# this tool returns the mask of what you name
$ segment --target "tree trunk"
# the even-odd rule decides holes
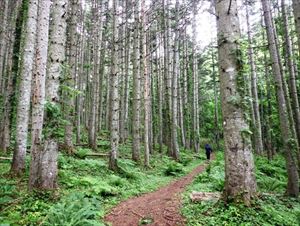
[[[145,167],[149,167],[150,144],[149,141],[150,130],[149,126],[150,118],[150,80],[148,72],[148,58],[146,38],[146,26],[147,24],[145,10],[145,0],[142,0],[141,5],[141,12],[142,32],[141,37],[142,41],[142,45],[143,51],[142,49],[143,56],[142,54],[143,63],[144,85],[144,165]]]
[[[192,24],[193,30],[193,50],[192,54],[193,60],[193,105],[192,112],[193,117],[192,124],[193,132],[192,130],[193,138],[193,149],[195,153],[199,153],[199,137],[200,139],[199,130],[199,112],[198,103],[199,97],[198,98],[199,93],[198,90],[198,73],[197,56],[196,51],[197,53],[196,44],[196,13],[197,8],[194,1],[193,12],[193,20]]]
[[[50,14],[50,10],[51,0],[41,0],[39,3],[38,13],[36,53],[35,60],[36,63],[33,76],[33,84],[32,107],[32,130],[31,137],[32,135],[31,158],[29,178],[29,189],[40,188],[44,188],[44,182],[46,187],[48,185],[46,181],[45,174],[49,165],[53,164],[57,164],[56,162],[57,152],[55,155],[55,144],[51,143],[52,144],[45,143],[44,147],[42,140],[42,134],[44,118],[45,92],[46,68],[47,64],[48,44],[49,20]],[[52,146],[50,152],[46,151],[48,145]],[[56,163],[52,163],[53,160]],[[46,161],[47,163],[43,162]]]
[[[272,25],[272,17],[270,7],[270,2],[267,0],[262,0],[262,4],[264,13],[264,18],[267,30],[267,35],[269,46],[269,50],[271,58],[272,64],[272,68],[276,90],[279,109],[280,128],[282,137],[283,138],[286,163],[288,177],[287,194],[290,196],[298,196],[299,192],[298,182],[299,178],[298,173],[293,154],[294,150],[292,142],[292,137],[290,127],[288,114],[287,109],[287,104],[284,95],[283,83],[282,76],[279,63],[279,56],[276,45],[275,38],[274,29]]]
[[[117,56],[118,52],[118,38],[117,19],[118,21],[117,10],[118,6],[117,5],[118,0],[113,0],[113,6],[112,35],[112,39],[113,43],[111,53],[112,61],[110,81],[111,82],[110,99],[110,118],[111,116],[110,125],[110,139],[111,149],[109,161],[109,168],[115,171],[118,169],[117,162],[117,158],[119,139],[119,108],[118,85],[118,60]]]
[[[179,29],[179,2],[180,1],[176,0],[176,6],[175,4],[176,14],[176,29],[175,33],[174,54],[174,61],[173,65],[174,69],[173,68],[174,73],[172,77],[172,156],[175,160],[179,160],[179,153],[178,136],[177,132],[178,124],[178,117],[177,119],[178,113],[178,98],[177,91],[178,87],[179,67],[180,64],[179,59]]]
[[[19,89],[19,96],[17,108],[16,135],[16,143],[14,151],[13,160],[11,168],[11,173],[18,175],[23,174],[25,167],[25,159],[27,147],[28,128],[29,118],[30,103],[32,74],[34,65],[35,45],[36,41],[37,21],[38,9],[38,0],[29,1],[27,25],[26,26],[26,32],[24,44],[23,62],[22,69],[21,79]]]
[[[259,101],[257,87],[257,83],[256,68],[255,64],[254,55],[252,44],[252,39],[250,27],[249,16],[249,12],[248,5],[246,5],[246,16],[247,20],[248,38],[248,45],[249,43],[248,50],[248,54],[250,66],[251,74],[251,92],[253,101],[252,103],[254,118],[254,137],[255,149],[256,153],[261,154],[262,154],[263,150],[262,134],[261,123],[259,107]]]
[[[238,58],[240,51],[238,44],[240,37],[239,23],[237,9],[237,4],[236,0],[225,0],[216,2],[217,25],[219,66],[221,98],[223,118],[225,149],[225,184],[224,197],[227,201],[231,199],[235,201],[243,200],[246,205],[250,205],[250,200],[256,195],[256,184],[254,172],[254,164],[251,147],[249,128],[243,115],[244,111],[241,104],[242,98],[240,91],[243,87],[237,87],[243,79],[242,70],[242,66]]]
[[[299,58],[300,56],[300,0],[292,0],[293,11],[295,22],[296,31],[297,35],[298,44]]]
[[[64,147],[69,154],[73,153],[74,149],[73,144],[73,133],[74,115],[75,107],[74,95],[72,89],[74,89],[74,83],[77,73],[77,28],[78,18],[79,6],[80,0],[70,0],[70,12],[69,23],[68,34],[69,34],[68,41],[69,39],[68,54],[69,72],[66,78],[66,82],[65,84],[68,88],[65,94],[65,115],[67,123],[65,127],[65,145]]]
[[[137,0],[133,3],[135,3],[134,9],[135,21],[135,25],[133,37],[133,60],[132,58],[133,64],[133,100],[132,121],[133,126],[132,131],[133,140],[132,151],[132,159],[137,162],[140,158],[140,122],[140,92],[141,92],[140,88],[141,78],[139,68],[139,58],[140,60],[139,53],[139,47],[138,43],[139,37],[139,0]]]

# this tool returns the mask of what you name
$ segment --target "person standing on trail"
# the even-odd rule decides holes
[[[212,149],[210,145],[209,144],[205,144],[205,148],[207,159],[208,160],[210,160],[210,155],[212,151]]]

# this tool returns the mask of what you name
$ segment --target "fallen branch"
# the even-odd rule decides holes
[[[85,157],[90,157],[88,156],[95,157],[106,157],[110,155],[106,153],[89,153],[85,155],[87,156]]]
[[[12,161],[12,157],[0,157],[0,160],[8,160]]]

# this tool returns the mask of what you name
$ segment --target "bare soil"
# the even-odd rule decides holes
[[[195,176],[202,172],[208,164],[203,163],[203,164],[195,168],[192,172],[185,176],[179,179],[174,181],[167,185],[153,192],[144,194],[138,197],[135,197],[122,202],[117,206],[111,210],[109,214],[105,216],[105,221],[110,223],[113,226],[135,226],[140,225],[163,226],[181,226],[185,225],[185,220],[180,213],[181,201],[181,194],[185,189],[185,187],[191,183]]]

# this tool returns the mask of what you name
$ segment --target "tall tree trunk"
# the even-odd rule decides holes
[[[118,18],[117,9],[118,8],[117,4],[118,0],[113,0],[113,6],[112,35],[112,39],[113,43],[111,52],[112,62],[110,80],[111,84],[110,97],[110,118],[111,116],[110,125],[110,139],[111,149],[109,161],[109,168],[114,171],[118,169],[117,162],[117,158],[119,139],[119,106],[118,83],[118,60],[117,56],[118,52],[118,35],[117,22]]]
[[[251,92],[253,101],[252,103],[254,118],[254,137],[255,149],[256,153],[261,154],[262,154],[263,150],[262,134],[261,123],[259,107],[259,101],[257,87],[257,82],[256,69],[254,57],[254,53],[252,45],[251,26],[250,28],[249,12],[248,5],[246,5],[246,14],[248,34],[248,45],[249,43],[248,50],[248,55],[250,64],[251,76]]]
[[[139,53],[139,47],[138,43],[139,37],[139,0],[137,0],[133,3],[135,3],[134,9],[135,23],[133,43],[133,60],[132,58],[133,64],[133,100],[132,121],[133,125],[132,132],[133,139],[132,152],[132,159],[135,161],[139,161],[140,155],[140,121],[140,91],[141,93],[140,86],[141,80],[139,68],[139,58],[140,60]]]
[[[216,77],[215,64],[214,51],[212,51],[212,74],[213,78],[214,92],[214,127],[215,135],[214,133],[215,140],[216,146],[217,144],[217,149],[220,150],[220,139],[219,122],[219,113],[218,106],[219,102],[218,97],[219,96],[218,93]]]
[[[150,146],[149,140],[150,130],[149,126],[150,118],[150,80],[148,70],[148,58],[146,38],[146,30],[147,22],[145,8],[145,0],[142,0],[141,5],[141,12],[142,32],[141,36],[142,44],[142,53],[143,53],[142,57],[143,63],[144,85],[144,165],[145,167],[149,167]]]
[[[238,87],[243,79],[242,70],[242,66],[238,58],[240,50],[238,44],[240,37],[239,21],[238,17],[236,0],[225,0],[216,2],[217,28],[218,48],[221,98],[223,117],[225,148],[225,183],[224,198],[227,200],[232,199],[236,201],[242,199],[246,205],[250,205],[250,200],[255,196],[256,190],[256,184],[254,172],[254,164],[251,147],[249,128],[243,115],[244,111],[241,105],[242,95],[240,92],[243,87]]]
[[[298,44],[299,58],[300,56],[300,0],[292,0],[293,11],[295,22],[296,32],[297,34]]]
[[[36,39],[37,26],[38,4],[39,0],[30,0],[28,8],[28,16],[26,28],[26,32],[24,44],[24,52],[22,58],[23,61],[21,79],[19,89],[19,96],[17,109],[16,134],[16,141],[11,169],[11,173],[18,175],[23,174],[25,167],[25,159],[27,147],[28,130],[29,116],[30,105],[31,89],[32,75],[34,64],[35,49]]]
[[[6,1],[3,1],[4,6],[3,9],[3,17],[1,21],[2,23],[1,33],[0,40],[0,96],[3,92],[2,91],[4,88],[4,74],[5,58],[7,49],[7,45],[8,37],[7,38],[8,32],[8,22],[9,4],[9,0],[4,0]]]
[[[67,122],[65,129],[65,147],[66,151],[70,154],[74,152],[73,141],[73,130],[75,106],[74,96],[72,89],[74,89],[74,82],[76,77],[77,71],[77,28],[78,18],[79,6],[80,0],[70,0],[70,8],[69,27],[68,32],[69,30],[68,45],[68,54],[69,72],[66,78],[66,82],[65,84],[68,88],[65,95],[65,115]]]
[[[197,53],[196,44],[196,16],[197,12],[196,11],[197,7],[195,6],[196,2],[194,2],[193,11],[193,19],[192,23],[193,35],[193,50],[192,54],[193,60],[193,105],[192,112],[193,118],[192,122],[193,132],[192,130],[193,138],[193,148],[194,152],[198,153],[199,151],[199,124],[199,112],[198,103],[199,99],[198,94],[199,96],[198,87],[198,67],[197,56],[196,51]]]
[[[298,140],[298,144],[300,144],[300,112],[298,96],[297,92],[296,79],[296,73],[295,75],[293,56],[291,42],[289,34],[288,22],[288,18],[286,12],[285,0],[282,0],[281,3],[283,21],[284,29],[284,34],[285,44],[287,59],[287,63],[289,74],[289,79],[288,86],[289,84],[290,97],[292,101],[292,106],[291,108],[293,112],[294,119],[297,136]]]
[[[11,136],[12,114],[14,106],[13,102],[15,102],[16,96],[14,87],[16,86],[19,67],[19,59],[18,54],[20,53],[21,39],[21,35],[23,24],[23,12],[25,7],[25,3],[20,0],[12,1],[12,2],[9,6],[9,12],[11,15],[9,21],[9,25],[7,29],[6,37],[7,39],[5,55],[5,61],[3,65],[3,73],[4,77],[3,84],[5,88],[5,92],[2,92],[3,96],[3,113],[1,108],[0,111],[0,150],[6,152],[10,144]]]
[[[279,109],[280,129],[284,144],[284,148],[285,154],[288,177],[287,194],[290,196],[298,196],[299,192],[298,182],[299,178],[297,168],[293,154],[294,150],[295,152],[292,142],[292,138],[291,131],[287,109],[287,105],[286,100],[284,94],[284,90],[282,76],[279,63],[279,56],[276,45],[275,38],[274,29],[272,25],[272,17],[270,7],[270,2],[267,0],[262,0],[262,4],[264,13],[264,18],[267,30],[267,35],[269,46],[269,50],[272,63],[272,68],[276,90]]]
[[[47,152],[44,151],[42,140],[42,135],[44,116],[45,94],[45,86],[47,62],[48,46],[49,19],[50,15],[50,10],[51,0],[40,0],[39,5],[38,11],[37,34],[36,52],[35,61],[36,63],[33,76],[33,84],[32,107],[32,130],[31,135],[32,139],[31,154],[31,158],[29,180],[29,189],[40,188],[44,188],[44,178],[42,176],[45,171],[48,166],[42,163],[49,157]],[[45,147],[47,149],[47,143]],[[53,144],[48,144],[51,146]],[[54,143],[53,146],[54,149]]]
[[[178,136],[177,132],[178,124],[178,117],[177,119],[178,113],[178,93],[177,91],[178,87],[179,67],[180,64],[179,59],[179,29],[179,2],[180,1],[176,0],[176,6],[175,4],[176,14],[176,29],[175,33],[174,54],[174,61],[173,65],[174,69],[173,68],[174,73],[172,77],[172,156],[175,160],[179,160],[179,153]]]

